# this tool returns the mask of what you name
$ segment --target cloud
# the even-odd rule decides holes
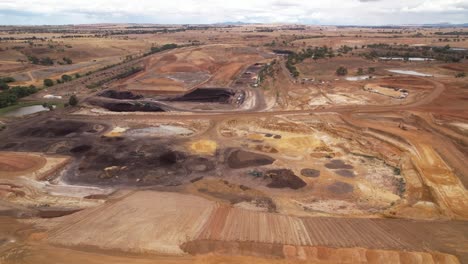
[[[82,0],[78,1],[64,0],[29,0],[25,1],[9,0],[0,0],[0,24],[53,24],[117,22],[156,23],[213,23],[227,21],[238,21],[268,23],[314,23],[334,25],[343,24],[366,25],[431,23],[445,22],[466,23],[468,16],[468,0],[331,0],[323,1],[311,0],[307,1],[295,0],[238,0],[234,1],[196,0],[181,0],[163,1],[141,0],[137,1],[119,0]]]

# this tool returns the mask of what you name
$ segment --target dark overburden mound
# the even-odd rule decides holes
[[[101,106],[111,111],[116,112],[165,112],[165,110],[161,108],[158,104],[150,102],[118,102],[111,101],[113,102],[103,102]]]
[[[122,99],[134,100],[143,98],[143,96],[141,95],[136,95],[129,91],[119,91],[111,90],[107,90],[99,94],[98,95],[98,96],[115,99],[124,100]]]
[[[81,153],[86,152],[92,149],[92,146],[90,145],[88,145],[84,144],[86,145],[81,145],[74,147],[71,149],[70,150],[71,153]]]
[[[230,99],[235,95],[235,91],[231,89],[221,88],[199,88],[195,90],[182,96],[177,97],[168,99],[170,101],[180,101],[195,102],[218,103],[229,103]]]
[[[36,125],[30,128],[28,128],[19,133],[24,137],[43,137],[47,138],[58,137],[69,137],[76,136],[87,133],[89,134],[96,133],[97,131],[94,126],[94,124],[76,121],[48,120],[42,124]]]
[[[279,169],[277,170],[271,170],[267,171],[265,175],[271,178],[271,183],[267,185],[268,187],[273,188],[285,188],[298,189],[303,187],[307,184],[299,177],[294,174],[291,170],[285,169]]]
[[[240,150],[236,150],[232,152],[231,152],[227,159],[228,167],[236,169],[240,168],[244,168],[254,166],[259,166],[271,164],[276,160],[266,155]]]

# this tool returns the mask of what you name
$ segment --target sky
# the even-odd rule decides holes
[[[386,25],[411,24],[454,23],[452,24],[468,23],[468,0],[288,0],[225,0],[219,1],[207,0],[63,0],[0,0],[0,25],[37,25],[109,23],[145,23],[168,24],[206,24],[224,22],[270,23],[313,24],[328,25]]]

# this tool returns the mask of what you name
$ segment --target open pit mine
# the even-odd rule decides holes
[[[0,109],[0,263],[353,263],[434,263],[447,264],[468,263],[468,81],[461,75],[468,70],[466,36],[457,50],[443,49],[433,28],[406,29],[399,38],[387,38],[391,29],[319,27],[306,26],[298,32],[285,25],[266,25],[212,26],[165,26],[166,30],[133,29],[124,25],[103,24],[84,27],[60,26],[61,31],[50,31],[48,26],[0,28],[0,52],[0,75],[9,89],[0,92],[2,101],[10,93],[18,93],[18,100]],[[40,65],[17,61],[32,55],[52,58],[53,65]],[[407,52],[424,59],[404,59],[398,54]],[[47,39],[54,48],[43,48],[41,39]],[[63,57],[71,57],[73,64],[58,63]]]

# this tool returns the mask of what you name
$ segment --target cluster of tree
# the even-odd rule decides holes
[[[32,64],[43,65],[49,66],[54,64],[53,60],[49,57],[39,58],[35,56],[28,56],[28,59]]]
[[[356,74],[359,75],[363,75],[365,72],[363,68],[358,68]],[[374,73],[375,72],[375,68],[374,67],[370,67],[367,69],[367,73],[370,74]],[[343,72],[343,70],[340,71]]]
[[[138,34],[148,34],[167,33],[173,33],[186,31],[189,28],[185,29],[186,28],[171,29],[163,28],[165,29],[149,30],[128,30],[112,31],[105,34],[106,35],[119,35]]]
[[[461,73],[458,73],[454,76],[457,78],[462,78],[466,77],[466,74],[463,72],[459,72]]]
[[[4,78],[0,78],[0,90],[8,90],[9,88],[9,87],[8,83],[14,82],[15,80],[14,78],[10,77],[2,77]]]
[[[256,32],[274,32],[274,29],[266,28],[262,29],[256,29]]]
[[[267,64],[264,66],[262,68],[259,72],[258,77],[259,82],[261,83],[266,79],[266,75],[267,76],[273,77],[274,73],[274,66],[277,62],[276,59],[271,62],[272,63]]]
[[[293,77],[298,77],[300,75],[299,71],[298,71],[296,66],[293,65],[296,63],[292,55],[289,55],[286,63],[286,67]]]
[[[86,86],[87,88],[91,89],[96,88],[112,80],[117,79],[122,79],[130,76],[134,74],[143,70],[143,67],[132,67],[127,69],[125,69],[127,70],[117,75],[107,78],[101,80],[97,82]]]
[[[326,58],[331,58],[335,56],[332,48],[331,47],[323,46],[324,47],[319,47],[303,49],[301,52],[297,53],[293,52],[289,53],[288,58],[286,64],[287,69],[289,70],[293,77],[295,77],[299,76],[299,72],[295,66],[294,65],[301,62],[307,58],[311,58],[315,60]]]
[[[32,64],[49,66],[54,65],[54,60],[49,57],[38,58],[38,57],[31,55],[32,56],[28,56],[28,59]],[[65,64],[71,64],[74,62],[68,57],[63,57],[63,62],[59,61],[58,60],[58,64],[62,65]]]
[[[468,35],[468,31],[451,31],[449,32],[436,32],[433,34],[440,35],[458,35],[456,36],[461,35]]]
[[[338,47],[338,52],[340,53],[347,54],[348,52],[353,50],[353,47],[348,46],[346,45],[342,45],[339,49]]]
[[[160,52],[167,50],[178,48],[178,45],[173,43],[169,43],[171,44],[165,44],[161,46],[157,47],[151,47],[151,50],[147,53],[144,55],[148,55]]]
[[[440,42],[450,42],[453,40],[446,38],[444,39],[440,38],[437,40]],[[455,38],[454,37],[453,42],[456,42],[465,41],[465,39]]]
[[[0,108],[6,107],[14,104],[21,98],[37,92],[37,88],[31,85],[32,86],[18,86],[12,87],[7,90],[0,92]]]
[[[448,45],[441,47],[419,46],[398,45],[380,44],[371,44],[366,47],[373,49],[367,53],[362,53],[361,55],[369,59],[374,59],[380,57],[401,57],[407,60],[411,57],[420,57],[425,58],[434,59],[447,62],[460,62],[464,58],[468,56],[468,52],[454,50]]]
[[[66,57],[63,57],[63,59],[64,63],[68,64],[72,64],[73,62],[70,58]],[[63,64],[61,63],[59,62],[59,64]]]

